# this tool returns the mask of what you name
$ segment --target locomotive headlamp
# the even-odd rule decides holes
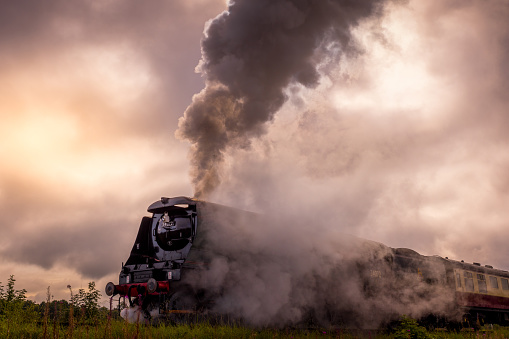
[[[108,282],[105,288],[105,291],[107,296],[112,296],[114,294],[115,290],[115,286],[113,282],[109,282],[109,284]]]
[[[168,231],[169,230],[173,231],[177,229],[176,221],[171,218],[170,217],[168,213],[169,212],[164,212],[164,213],[159,220],[158,234],[159,233],[164,233]]]
[[[153,278],[150,278],[147,282],[147,291],[150,293],[154,293],[156,290],[158,286],[158,285],[157,281]]]

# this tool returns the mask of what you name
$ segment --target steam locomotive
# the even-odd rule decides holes
[[[118,295],[129,300],[130,307],[140,307],[146,319],[156,315],[177,313],[181,314],[198,312],[208,309],[213,301],[213,295],[204,291],[196,291],[184,277],[186,271],[207,269],[210,262],[210,257],[214,254],[206,250],[207,234],[213,230],[213,226],[218,224],[215,219],[220,215],[226,215],[230,218],[234,218],[236,223],[241,223],[247,218],[257,218],[256,214],[212,203],[184,197],[164,198],[148,206],[148,212],[152,213],[151,217],[143,216],[137,236],[129,257],[122,267],[119,276],[119,285],[109,282],[105,289],[106,295],[111,296]]]
[[[163,198],[147,207],[152,217],[143,217],[137,236],[128,259],[122,266],[119,276],[119,285],[109,282],[106,286],[106,294],[112,297],[117,295],[128,300],[131,307],[137,307],[148,318],[171,314],[206,313],[214,308],[214,303],[221,293],[221,289],[209,290],[192,285],[194,280],[200,279],[200,272],[211,271],[211,258],[229,255],[221,252],[221,247],[211,245],[225,242],[224,248],[237,245],[227,241],[225,234],[235,232],[244,225],[252,226],[265,221],[261,215],[186,197]],[[351,265],[358,272],[356,280],[360,284],[365,300],[386,300],[395,305],[403,305],[393,309],[385,320],[403,314],[412,315],[412,310],[404,307],[424,300],[428,302],[427,307],[414,314],[419,317],[433,314],[434,319],[457,323],[467,321],[469,325],[487,323],[509,324],[509,272],[476,263],[471,264],[437,256],[423,256],[412,250],[403,248],[393,248],[357,238],[355,246],[367,246],[371,249],[363,254],[367,259],[356,258]],[[329,284],[327,293],[339,295],[337,290],[345,288],[337,284]],[[341,307],[332,302],[326,302],[323,308],[332,311]],[[339,269],[334,280],[339,281],[345,273]],[[351,310],[343,309],[339,317],[352,314]],[[431,300],[439,300],[441,307],[437,307]],[[344,294],[349,291],[338,291]]]

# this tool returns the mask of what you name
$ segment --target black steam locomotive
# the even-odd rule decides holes
[[[181,313],[204,313],[214,308],[214,303],[221,293],[221,289],[197,288],[193,282],[200,279],[200,272],[207,272],[214,268],[210,265],[212,258],[220,256],[229,257],[227,252],[222,253],[221,248],[240,246],[230,241],[228,234],[236,232],[246,224],[244,231],[251,232],[254,225],[268,221],[260,215],[186,197],[163,198],[147,208],[152,216],[143,218],[134,244],[129,257],[121,269],[118,286],[111,282],[106,285],[106,295],[111,296],[118,295],[129,300],[130,306],[139,308],[147,319],[157,315]],[[387,313],[384,322],[405,313],[419,317],[433,314],[433,318],[458,323],[466,320],[469,326],[482,323],[509,323],[509,272],[496,269],[488,265],[482,266],[478,263],[469,264],[436,256],[423,256],[412,250],[401,248],[393,248],[356,238],[352,247],[369,247],[368,251],[363,252],[363,258],[352,259],[348,269],[338,269],[330,281],[341,281],[355,269],[355,280],[361,287],[363,301],[375,301],[371,305],[392,304],[392,309],[382,308]],[[331,322],[354,315],[342,296],[348,294],[344,289],[352,285],[325,282],[320,285],[332,299],[324,301],[323,308],[327,314],[340,315]],[[351,250],[345,241],[344,255]],[[418,310],[414,306],[418,303],[426,306]]]
[[[128,299],[131,307],[140,307],[147,319],[156,314],[189,313],[200,312],[208,309],[213,301],[213,295],[204,290],[198,291],[184,278],[186,271],[207,269],[212,254],[207,248],[207,234],[212,231],[219,215],[227,216],[238,223],[248,219],[257,218],[256,214],[186,197],[180,197],[168,198],[164,197],[148,206],[148,212],[152,213],[152,217],[143,217],[137,236],[129,257],[126,262],[122,264],[118,286],[111,282],[106,285],[105,293],[109,296],[119,295]]]

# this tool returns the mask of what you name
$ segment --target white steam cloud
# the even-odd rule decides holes
[[[256,326],[317,325],[321,326],[340,325],[362,328],[375,328],[396,318],[402,314],[419,317],[431,314],[446,315],[453,319],[457,316],[453,309],[454,296],[446,283],[444,263],[439,259],[431,258],[419,264],[419,269],[424,273],[426,280],[412,270],[405,272],[399,268],[392,249],[379,243],[364,240],[343,234],[337,230],[338,223],[324,227],[319,214],[291,216],[274,213],[270,215],[245,214],[230,210],[219,209],[214,205],[199,205],[198,241],[193,246],[192,261],[207,259],[210,263],[205,269],[184,272],[184,281],[192,286],[196,291],[205,290],[207,298],[211,297],[214,301],[211,311],[230,316]]]
[[[203,59],[199,69],[207,80],[207,87],[196,96],[181,120],[177,135],[192,142],[191,164],[196,196],[228,205],[259,211],[279,221],[249,225],[247,230],[224,233],[217,246],[228,254],[214,259],[203,286],[227,288],[216,307],[243,315],[258,324],[294,322],[307,309],[315,309],[327,302],[355,305],[366,321],[370,310],[384,309],[389,304],[396,311],[418,316],[432,310],[447,310],[451,295],[406,277],[387,287],[387,294],[366,298],[349,263],[366,260],[369,251],[359,249],[345,233],[380,241],[392,247],[408,247],[427,255],[437,254],[470,262],[477,261],[507,269],[506,259],[508,253],[501,239],[507,238],[508,169],[507,144],[508,71],[509,9],[507,2],[408,1],[404,3],[386,2],[260,2],[238,1],[210,24],[203,46]],[[268,24],[279,6],[294,6],[296,11],[285,10],[280,30]],[[307,38],[290,33],[300,22]],[[342,259],[348,246],[354,246],[352,261]],[[313,14],[326,13],[318,25]],[[300,37],[303,41],[301,55],[297,51]],[[288,13],[301,13],[290,22]],[[267,22],[256,16],[259,8]],[[297,70],[305,70],[307,76],[299,77]],[[340,16],[341,9],[351,16]],[[262,55],[265,45],[270,54]],[[374,316],[373,324],[383,320]],[[383,245],[377,253],[383,257]]]

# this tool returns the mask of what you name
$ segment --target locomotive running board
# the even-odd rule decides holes
[[[188,310],[168,310],[170,311],[165,311],[159,313],[161,314],[193,314],[197,313],[196,311]]]

